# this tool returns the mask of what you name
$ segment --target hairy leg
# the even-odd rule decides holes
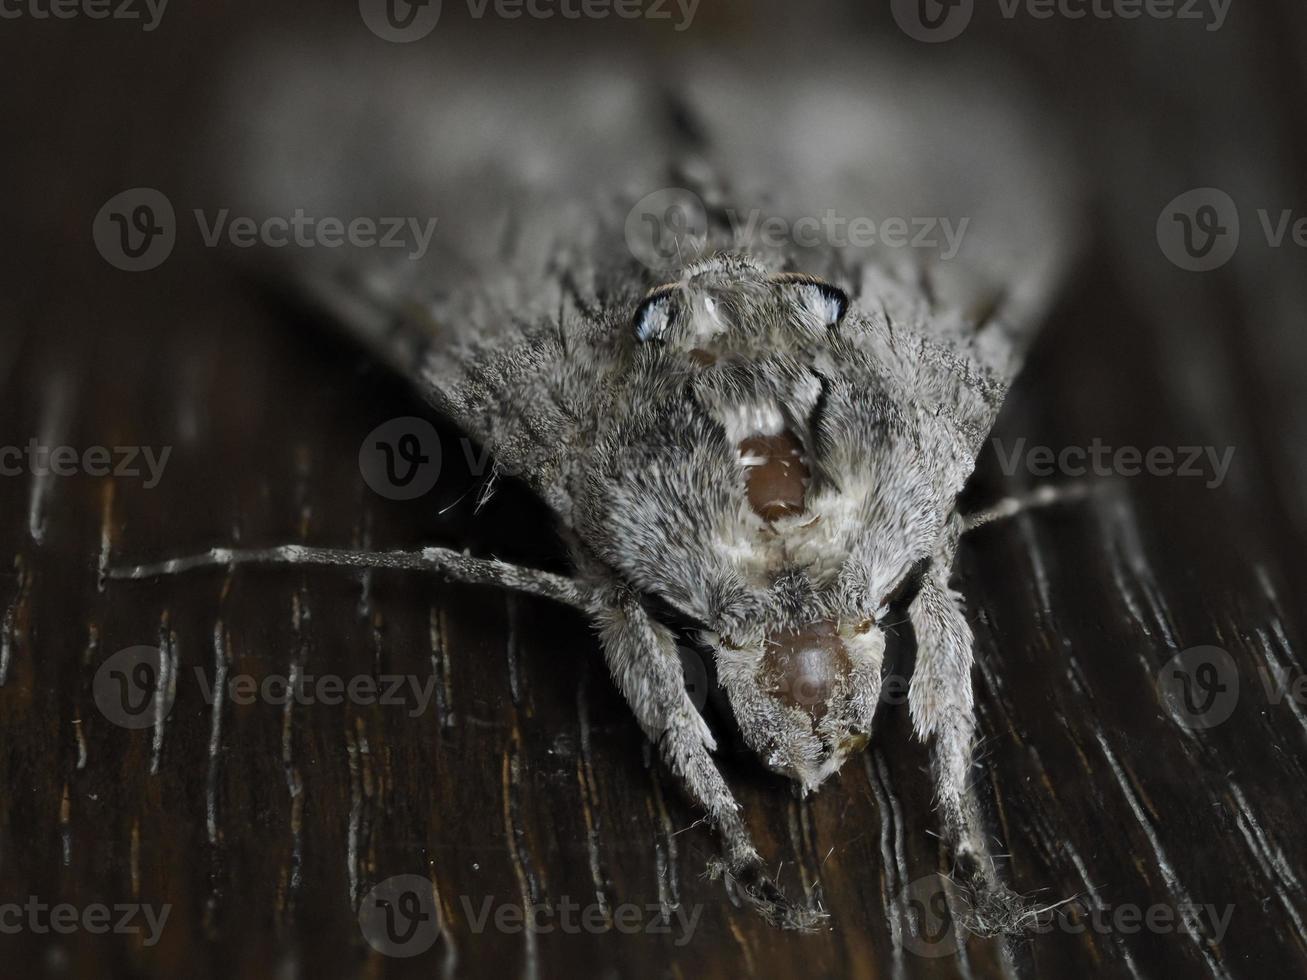
[[[823,914],[798,906],[786,899],[766,873],[741,817],[739,807],[711,756],[716,743],[685,689],[682,667],[672,632],[652,618],[630,592],[616,585],[597,591],[593,615],[599,627],[602,646],[612,676],[648,738],[657,746],[666,764],[682,780],[690,796],[704,809],[721,835],[724,851],[724,872],[742,887],[746,896],[764,916],[780,926],[801,929],[812,928]]]
[[[438,548],[415,551],[373,552],[286,545],[260,549],[215,548],[203,553],[152,564],[111,568],[104,577],[109,580],[138,580],[208,568],[255,564],[426,571],[454,581],[498,586],[560,601],[586,613],[598,626],[605,657],[615,683],[631,707],[643,731],[658,748],[663,759],[717,827],[724,847],[724,872],[741,886],[746,897],[768,918],[780,925],[800,929],[813,927],[824,916],[788,901],[767,875],[741,817],[739,807],[711,756],[716,742],[686,692],[681,663],[672,633],[648,614],[635,596],[618,583],[584,584],[562,576]]]
[[[945,834],[953,850],[955,865],[971,894],[971,908],[962,912],[962,921],[970,930],[983,934],[1019,931],[1031,912],[1022,900],[1000,881],[987,846],[980,809],[971,783],[975,717],[971,675],[974,639],[958,595],[947,587],[948,567],[935,567],[928,573],[909,611],[917,639],[918,655],[909,693],[910,714],[918,737],[931,740],[933,776]]]
[[[909,612],[917,639],[918,653],[909,693],[909,708],[915,731],[921,739],[932,739],[932,758],[944,827],[959,854],[981,851],[983,844],[976,808],[969,789],[974,728],[974,700],[970,674],[973,660],[971,631],[960,608],[959,599],[933,571],[926,576]]]

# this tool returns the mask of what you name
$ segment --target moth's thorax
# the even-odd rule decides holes
[[[938,488],[918,472],[907,447],[915,437],[895,402],[885,395],[874,365],[848,357],[848,349],[792,302],[771,312],[784,323],[767,323],[766,290],[752,283],[737,296],[716,286],[717,299],[684,289],[677,302],[701,308],[689,322],[682,306],[674,308],[665,327],[656,308],[644,322],[648,330],[670,339],[638,348],[620,381],[625,393],[613,418],[601,420],[596,471],[581,495],[586,538],[602,545],[601,555],[635,587],[660,596],[707,627],[745,640],[771,628],[794,627],[825,617],[857,622],[874,617],[879,599],[930,546],[939,528]],[[804,583],[804,599],[779,595],[777,580],[798,575]],[[739,317],[746,314],[758,321],[740,328]]]
[[[742,503],[720,514],[714,544],[754,588],[767,588],[782,569],[798,566],[807,570],[816,584],[828,586],[848,557],[849,505],[843,494],[820,470],[815,434],[794,407],[806,408],[820,397],[820,385],[813,379],[814,392],[796,391],[788,405],[778,396],[728,405],[714,404],[710,409],[734,455],[738,480],[743,488]]]
[[[879,696],[885,637],[878,624],[918,563],[933,552],[955,491],[933,470],[954,452],[931,413],[893,373],[872,318],[847,308],[831,289],[808,280],[777,278],[747,263],[714,265],[650,292],[633,316],[635,342],[628,356],[615,360],[613,416],[597,420],[593,467],[577,485],[581,536],[632,588],[666,603],[698,624],[745,740],[766,765],[812,790],[866,742]]]
[[[901,455],[889,420],[875,417],[874,411],[848,412],[843,389],[814,367],[821,351],[800,350],[735,364],[735,374],[720,366],[703,370],[693,386],[694,398],[721,432],[720,449],[729,459],[731,490],[724,505],[713,514],[707,545],[751,590],[772,590],[779,576],[800,570],[815,591],[839,591],[853,579],[877,596],[910,564],[908,553],[926,548],[937,528],[926,484],[914,485],[913,467]],[[871,388],[871,379],[856,379],[855,383]]]

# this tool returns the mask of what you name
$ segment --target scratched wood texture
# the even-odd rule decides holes
[[[426,410],[353,353],[273,308],[188,235],[160,270],[134,275],[111,269],[92,248],[89,223],[104,200],[124,187],[161,187],[182,207],[211,207],[191,136],[214,105],[233,39],[275,36],[310,46],[327,31],[358,32],[357,11],[233,4],[170,11],[152,34],[117,22],[9,20],[0,28],[5,231],[0,312],[0,443],[173,447],[163,479],[3,476],[0,488],[0,901],[169,905],[158,944],[130,934],[0,932],[0,976],[558,976],[1295,976],[1307,974],[1306,709],[1262,686],[1266,670],[1304,670],[1307,486],[1303,251],[1262,241],[1254,209],[1307,208],[1305,9],[1295,0],[1236,6],[1222,31],[1146,22],[1007,21],[981,10],[966,40],[912,48],[926,72],[935,60],[995,51],[1029,70],[1074,125],[1096,191],[1090,249],[997,429],[1006,444],[1236,447],[1233,466],[1219,489],[1180,476],[1119,479],[1113,492],[981,530],[961,548],[960,571],[977,634],[982,795],[1013,886],[1050,903],[1070,898],[1115,909],[1208,905],[1229,916],[1227,929],[1061,928],[1012,945],[965,936],[958,952],[905,938],[908,885],[948,869],[937,838],[924,749],[911,739],[904,706],[886,706],[872,749],[806,802],[735,755],[726,762],[755,836],[787,889],[829,909],[829,928],[810,936],[774,932],[704,872],[714,841],[651,755],[606,676],[593,635],[580,617],[546,603],[412,576],[256,569],[96,588],[103,562],[154,559],[225,544],[445,545],[559,569],[543,508],[510,483],[475,511],[479,476],[445,425],[443,475],[426,499],[397,504],[369,492],[357,471],[359,442],[379,422]],[[435,682],[430,706],[206,704],[197,674],[266,676],[401,674]],[[1157,214],[1178,192],[1221,186],[1243,207],[1244,243],[1229,266],[1202,276],[1169,265],[1152,237]],[[850,37],[894,37],[887,11],[865,4],[811,8],[704,4],[694,42],[760,45],[822,26]],[[176,701],[162,726],[129,732],[96,710],[92,679],[106,656],[133,644],[164,645],[177,662]],[[438,941],[413,959],[386,957],[365,942],[356,908],[374,884],[399,873],[429,878],[439,898]],[[1237,666],[1238,702],[1224,724],[1193,732],[1166,707],[1155,678],[1176,652],[1202,644],[1224,648]],[[474,932],[473,914],[491,905],[563,902],[669,910],[671,932]],[[666,31],[585,24],[567,30],[530,24],[544,42],[666,49],[685,40]],[[991,452],[970,493],[979,503],[1031,483],[1002,473]],[[696,923],[686,938],[673,907]]]

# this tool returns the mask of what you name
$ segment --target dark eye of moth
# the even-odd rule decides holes
[[[661,339],[671,324],[674,314],[672,302],[676,284],[667,284],[653,289],[638,306],[632,318],[632,327],[637,341],[644,343]]]
[[[776,284],[802,287],[809,294],[806,298],[811,306],[819,312],[828,327],[835,327],[842,321],[849,307],[849,297],[843,290],[815,276],[802,273],[792,272],[779,274],[772,279]]]

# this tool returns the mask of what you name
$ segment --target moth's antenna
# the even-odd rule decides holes
[[[963,533],[969,532],[994,522],[1006,520],[1028,511],[1057,504],[1081,501],[1096,492],[1101,492],[1107,484],[1087,481],[1065,484],[1045,484],[1026,494],[1003,498],[988,508],[963,516]]]
[[[498,586],[552,599],[585,611],[589,610],[589,593],[570,578],[541,570],[521,567],[494,559],[478,558],[448,549],[431,547],[415,551],[392,551],[376,552],[294,545],[263,548],[235,549],[218,547],[205,552],[155,563],[108,568],[100,583],[103,590],[106,580],[138,580],[177,575],[201,569],[251,564],[290,566],[314,565],[359,570],[424,571],[454,581]]]

